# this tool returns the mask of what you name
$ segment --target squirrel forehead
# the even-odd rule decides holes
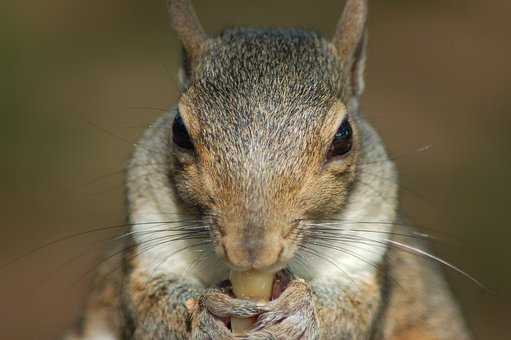
[[[218,106],[234,109],[236,105],[243,109],[266,108],[283,110],[298,106],[326,106],[339,96],[342,89],[342,71],[333,47],[325,40],[315,33],[291,29],[269,30],[243,29],[238,28],[226,31],[211,42],[206,53],[201,57],[193,71],[192,85],[199,101],[213,107]]]
[[[257,132],[257,126],[261,127],[261,132],[276,131],[282,136],[298,131],[303,135],[316,133],[323,126],[332,107],[341,95],[342,87],[342,69],[332,46],[316,33],[292,29],[262,30],[238,28],[226,31],[217,38],[211,41],[207,51],[200,59],[194,68],[191,86],[185,94],[186,101],[191,117],[202,131],[214,138],[215,132],[226,134],[230,126],[236,133],[241,133],[245,130],[252,135]]]

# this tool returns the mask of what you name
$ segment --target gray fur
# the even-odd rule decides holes
[[[181,75],[183,91],[179,106],[195,147],[193,151],[182,151],[172,143],[172,125],[179,108],[174,108],[147,130],[136,149],[127,174],[128,198],[135,250],[125,252],[122,257],[124,271],[114,278],[104,275],[112,269],[105,265],[100,272],[81,327],[75,331],[73,339],[97,339],[107,334],[113,339],[236,339],[223,322],[224,317],[259,317],[255,328],[245,339],[469,339],[464,324],[438,270],[429,263],[389,247],[385,236],[395,229],[398,190],[397,173],[379,137],[358,111],[365,61],[367,1],[349,0],[333,42],[314,33],[291,29],[231,29],[214,38],[206,38],[188,1],[173,1],[173,22],[185,47],[186,55]],[[293,279],[281,295],[273,301],[263,304],[233,298],[216,285],[227,278],[230,268],[257,268],[268,270],[289,269]],[[309,235],[328,218],[340,220],[379,221],[373,230],[379,243],[359,244],[366,234],[352,230],[340,230],[325,235],[348,238],[352,242],[337,243],[334,239],[328,247]],[[207,228],[202,244],[193,238],[158,244],[143,236],[177,218],[196,222],[180,226],[190,230]],[[345,108],[354,130],[354,149],[343,158],[327,162],[325,156]],[[289,235],[277,260],[267,256],[281,234]],[[300,261],[300,241],[312,251]],[[173,237],[185,231],[172,231],[170,227],[159,237]],[[344,247],[363,256],[361,260],[334,247]],[[227,245],[228,236],[235,241]]]

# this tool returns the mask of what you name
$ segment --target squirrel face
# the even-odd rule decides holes
[[[173,123],[172,152],[176,166],[171,178],[179,196],[186,203],[197,208],[209,219],[215,252],[237,271],[252,269],[274,271],[282,269],[293,256],[304,234],[304,226],[300,221],[330,216],[341,210],[349,196],[350,188],[355,178],[359,141],[356,112],[351,112],[350,101],[353,95],[350,69],[345,68],[333,44],[313,33],[295,30],[258,30],[237,29],[224,32],[220,37],[210,40],[207,48],[197,60],[185,60],[185,89],[178,106],[178,113]]]

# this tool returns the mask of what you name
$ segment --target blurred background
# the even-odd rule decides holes
[[[112,231],[92,233],[47,246],[6,266],[9,261],[61,237],[124,222],[123,170],[134,144],[142,131],[177,99],[176,78],[180,50],[175,36],[169,29],[165,1],[109,0],[1,0],[0,11],[4,14],[0,24],[0,102],[2,106],[0,133],[0,211],[2,218],[0,251],[0,339],[56,339],[74,321],[80,311],[90,278],[104,248],[113,244],[102,242],[112,236]],[[511,102],[508,98],[511,88],[510,2],[505,0],[371,0],[368,86],[363,106],[365,113],[381,133],[401,172],[403,209],[413,222],[442,237],[444,241],[434,245],[435,252],[479,279],[493,292],[483,290],[457,274],[447,272],[449,281],[464,310],[470,325],[478,339],[504,339],[510,330],[511,284],[509,207],[511,190]],[[240,24],[258,26],[300,26],[331,34],[343,7],[343,0],[301,1],[195,0],[195,7],[208,32],[219,32],[222,27]],[[428,151],[416,151],[430,144]]]

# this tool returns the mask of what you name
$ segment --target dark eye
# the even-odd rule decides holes
[[[172,128],[172,138],[174,143],[179,147],[183,149],[189,150],[193,150],[194,147],[182,118],[179,112],[175,117]]]
[[[351,150],[353,143],[353,135],[351,126],[348,120],[346,118],[340,126],[335,135],[327,155],[327,159],[330,159],[347,154]]]

